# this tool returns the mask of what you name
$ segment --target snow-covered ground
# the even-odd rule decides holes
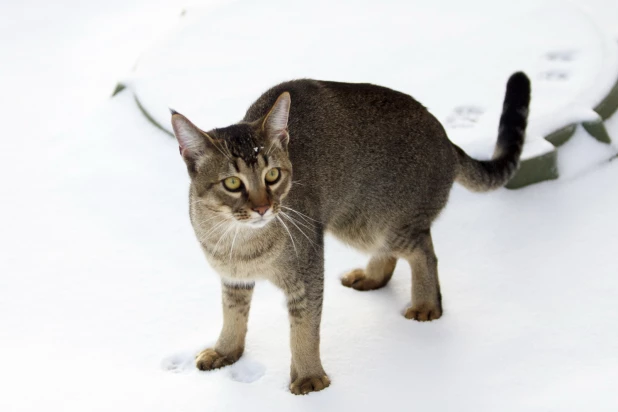
[[[584,170],[579,168],[563,179],[518,190],[479,195],[455,187],[449,205],[433,229],[445,306],[444,318],[432,323],[409,322],[400,315],[409,300],[409,270],[400,263],[388,288],[364,294],[340,286],[338,277],[348,269],[362,265],[367,258],[329,238],[326,247],[326,292],[322,334],[322,360],[334,383],[326,391],[298,398],[287,392],[289,367],[288,320],[282,294],[270,284],[259,284],[253,301],[246,353],[236,365],[213,372],[199,372],[192,365],[193,354],[215,341],[221,325],[219,281],[202,256],[187,218],[186,194],[188,179],[174,141],[143,118],[127,91],[110,100],[106,96],[163,24],[172,25],[179,9],[170,1],[156,5],[142,1],[84,5],[76,1],[53,6],[35,1],[0,5],[0,60],[4,138],[0,140],[0,179],[3,195],[0,212],[0,411],[82,411],[113,410],[142,411],[328,410],[537,411],[618,410],[618,278],[616,274],[618,160]],[[574,160],[595,155],[588,136],[581,129],[563,149]],[[618,138],[618,117],[609,120],[611,137]]]

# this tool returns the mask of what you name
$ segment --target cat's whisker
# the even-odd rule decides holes
[[[239,232],[239,228],[237,225],[236,230],[236,231],[231,243],[229,259],[231,262],[232,256],[232,254],[236,238],[237,238]]]
[[[286,206],[280,205],[280,207],[291,211],[296,213],[302,217],[316,222],[321,224],[323,223],[318,220],[314,219],[292,208]]]
[[[202,224],[206,223],[215,219],[219,218],[223,219],[223,217],[219,215],[215,215],[203,220],[201,220],[198,222],[196,223]]]
[[[228,155],[229,156],[228,159],[230,159],[234,157],[230,150],[230,149],[226,141],[224,141],[223,146],[225,151]]]
[[[225,149],[225,154],[226,152],[228,156],[228,160],[229,158],[230,160],[234,157],[230,150],[227,146],[226,144]]]
[[[234,221],[235,217],[232,213],[228,213],[222,212],[217,211],[215,215],[198,223],[206,223],[214,219],[219,218],[223,221]]]
[[[214,226],[206,233],[205,238],[207,238],[212,234],[213,234],[224,226],[226,222],[228,221],[224,220],[218,223]]]
[[[292,242],[293,247],[297,257],[298,259],[298,253],[296,248],[295,243],[291,234],[287,226],[279,216],[276,216],[277,219],[283,226],[288,233],[290,238]]]
[[[215,245],[213,249],[213,255],[216,255],[218,250],[219,245],[220,245],[222,240],[226,237],[228,233],[230,233],[233,228],[234,230],[234,226],[230,225],[230,226],[223,234],[219,239]]]
[[[222,216],[216,216],[209,218],[199,222],[199,223],[204,224],[216,219],[217,218],[221,219],[220,222],[212,223],[211,222],[211,226],[217,224],[227,221],[227,220],[229,220]]]
[[[286,214],[282,212],[281,212],[283,216],[287,218],[300,232],[310,243],[314,249],[314,251],[317,246],[314,241],[310,239],[304,231],[302,231],[298,225]]]
[[[302,226],[310,230],[315,233],[316,228],[314,224],[308,223],[305,220],[304,222],[292,217],[292,216],[284,212],[280,211],[279,213],[296,222]]]
[[[299,216],[302,220],[303,223],[306,224],[310,225],[312,229],[312,232],[315,228],[315,227],[312,223],[312,222],[308,220],[301,216]],[[291,215],[287,214],[285,214],[289,217],[291,217]],[[301,221],[296,219],[300,224]],[[286,212],[280,211],[280,213],[284,213]]]
[[[232,160],[230,156],[229,156],[219,147],[220,145],[215,143],[214,146],[220,153],[230,161]]]
[[[310,220],[300,215],[296,216],[290,215],[288,214],[289,216],[294,218],[297,222],[301,224],[305,227],[314,231],[317,229],[317,225]],[[299,220],[298,218],[302,219],[303,220]]]
[[[268,155],[266,156],[270,155],[271,152],[274,147],[274,143],[275,144],[273,140],[270,145],[266,155]]]

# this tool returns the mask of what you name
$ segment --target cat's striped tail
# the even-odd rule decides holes
[[[500,120],[498,138],[492,161],[481,161],[470,158],[461,148],[455,146],[458,157],[458,169],[456,181],[472,191],[488,191],[496,189],[506,184],[516,172],[519,165],[519,161],[524,142],[530,97],[530,82],[527,76],[521,72],[517,72],[510,77],[507,84],[502,115]]]

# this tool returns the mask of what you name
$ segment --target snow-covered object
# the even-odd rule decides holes
[[[236,2],[205,12],[191,8],[183,14],[178,28],[142,55],[131,78],[127,80],[143,109],[157,124],[170,131],[168,107],[174,107],[205,129],[227,125],[242,118],[245,109],[265,90],[282,81],[303,77],[350,82],[371,82],[409,93],[426,105],[443,123],[451,139],[470,153],[480,158],[489,158],[494,148],[506,81],[509,75],[518,70],[524,70],[531,78],[533,91],[527,140],[523,154],[523,161],[550,156],[551,161],[533,167],[555,169],[555,147],[543,138],[569,125],[602,120],[593,109],[605,100],[618,78],[618,48],[612,36],[602,29],[591,14],[576,4],[554,1],[491,2],[486,0],[425,2],[407,2],[388,0],[377,2],[338,2],[311,0],[298,2],[284,1]],[[536,181],[555,176],[555,170],[539,170]]]

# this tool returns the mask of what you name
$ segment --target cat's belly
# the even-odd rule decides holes
[[[383,248],[385,241],[385,234],[381,231],[369,230],[368,228],[348,227],[340,227],[335,226],[331,227],[327,227],[327,231],[333,235],[339,240],[361,251],[368,253],[373,253]]]

